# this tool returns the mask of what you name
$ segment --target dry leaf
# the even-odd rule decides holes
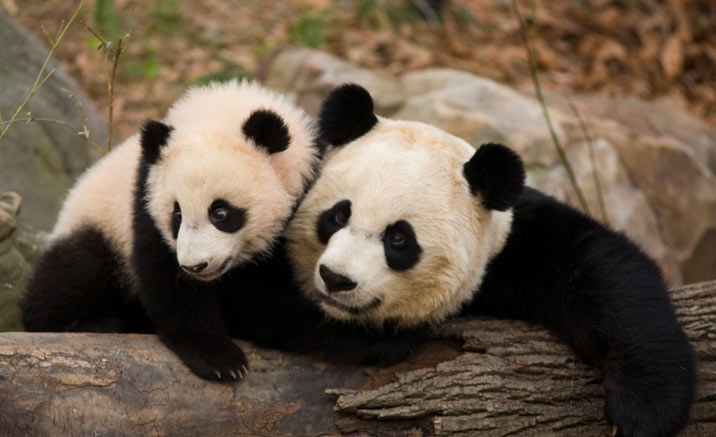
[[[684,50],[682,40],[675,34],[669,37],[662,48],[660,56],[660,62],[665,76],[670,80],[672,80],[683,72]]]

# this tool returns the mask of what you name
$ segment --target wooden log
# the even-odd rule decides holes
[[[610,434],[602,413],[604,399],[597,372],[583,364],[541,328],[523,323],[488,319],[451,321],[435,332],[435,339],[410,361],[387,369],[336,367],[312,359],[258,348],[241,341],[251,364],[251,371],[243,381],[230,385],[204,381],[194,376],[152,335],[137,335],[0,333],[0,435],[20,436],[47,435],[338,435],[353,434],[410,436],[417,435],[561,435],[600,436]],[[716,435],[716,281],[674,289],[673,298],[681,320],[700,356],[699,388],[685,436]]]

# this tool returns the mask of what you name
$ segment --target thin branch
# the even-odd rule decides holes
[[[585,197],[578,184],[572,167],[568,160],[564,150],[554,128],[541,88],[537,72],[537,67],[536,52],[533,45],[533,40],[528,33],[529,31],[519,10],[518,1],[511,1],[514,13],[518,21],[520,29],[520,34],[527,53],[530,73],[538,100],[542,108],[543,116],[546,122],[552,141],[555,146],[558,156],[567,174],[569,180],[576,194],[579,203],[582,209],[585,213],[590,214],[589,208]],[[537,5],[533,2],[533,9]]]
[[[122,46],[123,39],[121,37],[118,41],[117,47],[114,52],[111,73],[107,79],[108,81],[109,117],[109,131],[107,143],[107,148],[110,152],[112,145],[113,129],[114,103],[115,89],[114,85],[116,76],[117,68],[119,64],[119,59],[124,50]],[[130,37],[128,33],[126,37]]]
[[[94,30],[85,24],[85,28],[95,36],[100,41],[100,45],[96,49],[104,51],[105,61],[105,75],[107,82],[108,108],[108,128],[107,151],[111,151],[113,137],[115,90],[116,75],[119,63],[120,56],[127,49],[122,45],[125,38],[131,38],[131,30],[126,34],[124,38],[119,38],[115,47],[111,41],[106,41]],[[108,61],[111,57],[111,67]]]
[[[444,34],[444,30],[437,13],[428,3],[426,0],[412,0],[412,3],[419,11],[425,18],[429,28],[433,31],[436,31],[436,29],[440,29]]]
[[[595,153],[594,150],[594,143],[585,123],[578,109],[571,99],[567,96],[565,96],[571,111],[577,120],[581,130],[587,143],[590,161],[592,168],[592,174],[598,201],[600,208],[603,221],[608,224],[609,223],[609,219],[605,204],[601,183],[597,170]]]
[[[0,125],[4,126],[6,130],[10,125],[20,123],[28,124],[34,122],[40,122],[53,124],[65,127],[75,132],[78,136],[82,137],[100,153],[103,154],[104,152],[100,146],[89,137],[89,129],[85,126],[79,131],[69,123],[65,121],[51,118],[35,117],[28,113],[27,117],[20,118],[18,117],[13,120],[5,122],[0,122]]]
[[[55,70],[53,69],[46,73],[49,63],[53,57],[55,51],[64,37],[66,32],[78,16],[83,6],[83,0],[81,0],[70,19],[62,25],[57,37],[53,39],[49,34],[46,29],[43,28],[51,44],[51,47],[36,77],[33,85],[30,91],[21,104],[16,108],[15,112],[8,122],[6,122],[0,134],[0,143],[2,141],[10,127],[22,112],[30,100],[38,91],[43,84],[51,77]]]
[[[79,109],[83,122],[83,130],[77,133],[85,138],[87,142],[95,148],[100,154],[104,154],[105,152],[99,144],[92,140],[91,135],[87,114],[81,101],[71,90],[64,88],[61,89],[68,94],[75,102]],[[109,152],[109,149],[106,151]]]

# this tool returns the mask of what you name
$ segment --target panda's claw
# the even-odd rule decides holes
[[[202,343],[188,342],[172,344],[172,348],[180,357],[193,373],[202,378],[213,381],[230,382],[242,379],[243,375],[242,369],[246,369],[247,361],[243,351],[229,338],[224,339],[218,338],[209,340],[205,339]]]

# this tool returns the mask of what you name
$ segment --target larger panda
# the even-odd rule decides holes
[[[694,353],[676,317],[658,266],[625,237],[534,189],[523,187],[525,174],[521,160],[513,151],[499,144],[486,144],[476,149],[462,140],[424,123],[391,120],[375,116],[371,96],[358,85],[345,85],[334,90],[324,103],[319,120],[321,135],[333,149],[328,152],[318,180],[307,195],[287,229],[288,252],[302,290],[332,318],[355,323],[368,331],[386,328],[399,333],[414,332],[451,315],[485,314],[542,323],[575,350],[582,359],[603,369],[606,394],[605,415],[621,436],[650,436],[673,435],[686,424],[694,390]],[[363,340],[355,340],[353,353],[359,355]]]
[[[244,266],[269,253],[314,175],[319,156],[313,124],[306,114],[284,97],[253,82],[235,80],[192,88],[169,109],[164,121],[147,121],[140,134],[134,135],[97,162],[77,182],[64,203],[51,236],[49,246],[38,263],[21,302],[23,324],[28,331],[156,331],[162,340],[199,376],[209,379],[231,380],[241,377],[247,366],[245,355],[230,337],[222,300],[222,277],[233,276],[230,291],[242,296],[244,281],[250,282],[253,272]],[[241,269],[242,275],[228,273]]]

